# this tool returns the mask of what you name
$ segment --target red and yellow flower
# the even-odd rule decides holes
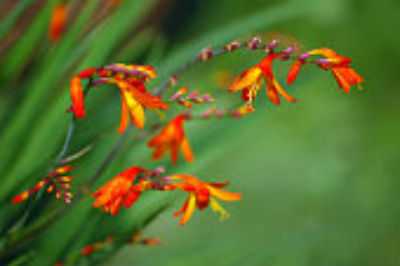
[[[302,55],[299,59],[295,61],[290,70],[288,76],[288,84],[293,83],[296,79],[301,68],[306,62],[305,61],[306,58],[312,56],[320,56],[323,58],[316,59],[314,62],[322,69],[331,71],[338,84],[343,90],[345,93],[349,93],[352,86],[359,85],[363,82],[363,78],[350,66],[351,62],[351,58],[340,55],[331,49],[327,48],[321,48],[312,50]]]
[[[81,80],[91,78],[93,84],[114,84],[119,88],[121,96],[121,116],[120,125],[118,131],[124,133],[130,120],[132,124],[139,128],[143,128],[145,121],[144,108],[165,110],[169,106],[162,101],[160,97],[150,94],[146,89],[145,82],[156,77],[156,73],[153,67],[149,66],[114,64],[99,69],[93,68],[89,68],[81,72],[71,80],[70,92],[72,103],[71,110],[74,114],[76,118],[83,118],[85,114],[84,93]],[[93,80],[97,74],[100,78]]]
[[[188,197],[179,211],[178,211],[173,215],[176,217],[182,216],[179,223],[183,225],[191,218],[196,208],[202,210],[210,206],[212,210],[220,215],[221,219],[225,219],[229,217],[229,213],[218,203],[217,199],[225,201],[237,201],[241,199],[241,193],[235,193],[222,190],[228,183],[226,182],[217,183],[209,182],[204,182],[193,176],[184,174],[178,174],[169,177],[174,183],[165,187],[166,190],[170,190],[179,189],[189,193]]]
[[[92,207],[99,208],[103,208],[104,211],[113,215],[117,215],[122,205],[126,208],[131,207],[138,199],[143,192],[152,188],[153,186],[152,182],[146,179],[140,179],[135,185],[134,182],[139,174],[145,173],[149,170],[144,169],[140,167],[134,166],[124,171],[116,176],[101,187],[92,195],[95,199]]]
[[[297,100],[295,98],[288,94],[282,86],[275,77],[273,70],[273,64],[274,60],[278,59],[282,59],[285,55],[281,53],[277,53],[271,52],[258,64],[244,71],[240,76],[236,78],[230,86],[228,91],[234,92],[241,91],[243,100],[248,103],[252,103],[261,87],[262,78],[264,78],[266,83],[266,93],[270,101],[274,104],[279,105],[280,103],[280,96],[284,97],[288,102],[294,102]]]
[[[160,133],[151,139],[148,143],[149,148],[155,148],[152,156],[155,161],[160,158],[169,150],[170,152],[171,160],[174,165],[177,162],[179,149],[181,151],[186,161],[191,162],[193,161],[193,154],[188,140],[185,134],[184,129],[184,122],[190,117],[186,114],[180,114],[172,120],[162,129]]]

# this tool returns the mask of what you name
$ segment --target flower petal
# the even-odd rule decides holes
[[[261,75],[262,73],[261,69],[257,66],[254,66],[244,71],[240,76],[236,78],[230,86],[228,91],[235,92],[244,89],[244,88],[249,87],[255,84],[260,82]]]
[[[159,109],[164,110],[168,109],[168,105],[162,101],[160,97],[156,96],[154,96],[151,94],[147,92],[138,90],[133,87],[134,88],[129,89],[134,98],[141,104],[147,108],[152,109]]]
[[[296,60],[291,67],[288,74],[287,79],[287,84],[289,85],[293,84],[293,83],[297,78],[302,66],[303,66],[304,63],[300,60]]]
[[[272,81],[268,79],[267,78],[266,92],[267,96],[272,103],[276,105],[279,105],[280,103],[280,99],[277,91]]]
[[[79,119],[84,117],[86,113],[85,112],[84,95],[83,88],[81,83],[81,79],[78,77],[73,77],[70,82],[70,95],[72,103],[71,111],[74,113],[75,117]]]
[[[178,159],[179,145],[178,147],[177,143],[172,143],[170,146],[170,154],[171,160],[173,165],[175,165]]]
[[[128,125],[129,117],[129,111],[127,106],[124,100],[125,99],[121,99],[121,116],[120,125],[118,129],[118,131],[122,134],[124,133]]]
[[[186,161],[188,162],[192,162],[194,159],[194,158],[188,139],[185,137],[184,137],[181,144],[181,150]]]
[[[230,192],[219,189],[211,186],[207,186],[212,196],[224,201],[236,201],[241,200],[241,193]]]
[[[231,216],[230,215],[215,199],[211,199],[210,202],[210,206],[213,211],[220,215],[220,220],[222,221],[227,219]]]
[[[346,93],[350,93],[351,85],[340,70],[339,68],[333,68],[332,70],[332,74],[333,74],[338,84],[343,90]]]
[[[179,223],[182,225],[184,225],[191,217],[192,216],[196,206],[196,199],[194,194],[190,192],[187,204],[187,206],[183,215]]]
[[[195,194],[196,196],[196,201],[197,207],[201,210],[207,208],[209,204],[210,196],[210,192],[208,188],[206,187],[202,187],[198,189],[197,189]]]
[[[278,93],[282,96],[289,102],[296,102],[296,99],[292,96],[288,94],[279,82],[275,79],[273,81],[273,85]]]
[[[132,122],[135,126],[139,128],[143,128],[144,126],[145,121],[144,110],[142,106],[133,96],[130,92],[125,89],[122,89],[121,92],[123,96],[123,100],[124,100],[127,106],[130,113]]]

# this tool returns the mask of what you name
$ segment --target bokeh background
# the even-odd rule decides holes
[[[399,80],[400,38],[396,32],[400,25],[398,18],[400,3],[394,0],[304,0],[290,1],[242,0],[138,1],[137,5],[127,0],[121,3],[120,17],[97,29],[79,46],[70,35],[63,41],[72,43],[66,45],[60,44],[45,55],[47,75],[41,74],[39,82],[35,71],[26,66],[39,65],[38,58],[21,53],[9,56],[15,47],[32,51],[33,43],[41,54],[49,45],[38,38],[33,42],[26,38],[7,47],[0,69],[2,86],[0,102],[1,142],[11,147],[3,157],[2,174],[7,173],[6,188],[0,189],[3,198],[32,181],[9,181],[14,175],[29,176],[47,160],[60,142],[65,123],[59,121],[68,102],[65,91],[62,100],[55,100],[54,94],[42,91],[58,88],[57,93],[68,86],[68,74],[85,65],[99,65],[116,61],[150,63],[160,67],[163,78],[202,47],[222,43],[234,38],[282,36],[298,44],[305,50],[317,47],[330,47],[353,58],[355,68],[365,77],[364,90],[345,95],[328,73],[311,69],[305,71],[291,91],[300,101],[296,104],[283,103],[280,107],[274,107],[261,95],[257,101],[257,113],[239,121],[222,120],[202,121],[187,128],[197,159],[194,165],[182,164],[179,170],[206,177],[228,178],[231,182],[230,190],[243,192],[242,202],[225,205],[232,217],[221,224],[211,211],[198,212],[186,226],[180,227],[170,213],[181,204],[183,198],[161,198],[157,195],[127,211],[130,219],[142,219],[142,208],[150,208],[160,200],[173,203],[144,229],[144,235],[161,237],[162,245],[155,247],[128,246],[118,250],[116,255],[103,260],[102,265],[180,266],[213,265],[272,265],[276,266],[327,265],[400,265],[400,207],[398,200],[400,169]],[[40,253],[32,265],[46,265],[70,248],[82,244],[90,227],[99,235],[128,228],[122,217],[116,224],[110,218],[99,218],[98,213],[84,207],[67,217],[67,222],[59,222],[35,242]],[[261,55],[238,52],[195,67],[183,77],[182,83],[222,96],[221,86],[244,68],[255,63]],[[95,154],[83,159],[80,176],[93,172],[92,168],[118,136],[114,131],[119,111],[117,94],[99,92],[99,96],[93,96],[92,106],[102,106],[96,115],[81,124],[76,147],[88,141],[97,129],[110,133]],[[127,147],[126,151],[104,176],[104,181],[124,164],[141,163],[153,165],[143,154],[144,146]],[[30,92],[25,96],[27,90],[39,90],[41,84],[47,84],[40,93]],[[16,121],[10,111],[27,116]],[[281,67],[277,71],[282,79],[287,68]],[[58,242],[64,237],[70,240],[65,246]],[[27,79],[19,89],[20,81],[15,77]],[[24,66],[18,65],[19,59],[28,61]],[[118,23],[128,30],[120,33]],[[131,24],[127,22],[130,11],[133,15]]]

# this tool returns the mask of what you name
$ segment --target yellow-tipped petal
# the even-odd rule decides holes
[[[190,219],[195,209],[196,205],[196,199],[194,194],[190,192],[188,202],[187,201],[187,206],[183,215],[180,221],[180,224],[183,225]]]
[[[135,99],[130,93],[130,92],[124,89],[122,90],[123,98],[128,108],[129,112],[131,116],[132,123],[134,123],[136,127],[141,128],[145,127],[144,126],[145,120],[144,110],[140,103],[137,101]]]
[[[220,221],[223,221],[229,218],[230,216],[230,215],[215,199],[211,198],[210,201],[210,206],[212,210],[216,213],[220,215]]]
[[[186,161],[188,162],[192,162],[194,158],[193,155],[193,153],[190,146],[188,139],[185,137],[182,141],[181,146],[181,150]]]
[[[311,55],[320,55],[329,58],[333,58],[337,56],[337,53],[331,49],[327,48],[322,48],[318,49],[315,49],[308,52],[307,53]]]
[[[267,96],[272,103],[276,105],[278,105],[280,104],[280,100],[279,95],[272,81],[268,79],[267,78],[266,92]]]
[[[230,86],[228,91],[234,92],[238,91],[256,84],[260,82],[260,80],[262,73],[261,69],[257,66],[248,69],[243,72],[240,76],[236,78]]]
[[[207,186],[212,196],[224,201],[237,201],[241,199],[241,193],[230,192],[215,188],[211,186]]]
[[[289,102],[296,102],[296,100],[293,96],[289,95],[279,82],[275,79],[273,81],[274,88],[275,87],[277,92],[282,96]]]

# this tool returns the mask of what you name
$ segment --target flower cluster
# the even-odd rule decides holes
[[[348,94],[353,86],[361,87],[363,79],[351,66],[351,59],[328,48],[315,49],[301,54],[296,47],[280,47],[279,41],[274,40],[264,44],[260,38],[255,37],[245,42],[234,41],[216,49],[209,47],[204,49],[165,82],[150,91],[148,82],[158,76],[153,66],[143,65],[109,64],[105,66],[88,68],[73,76],[70,81],[70,89],[72,121],[85,118],[86,114],[85,99],[92,89],[101,85],[109,85],[118,89],[121,100],[121,116],[118,131],[124,135],[129,124],[133,124],[140,133],[137,139],[142,140],[148,137],[146,141],[148,147],[152,152],[152,160],[160,160],[169,153],[172,167],[178,163],[180,153],[186,162],[194,162],[194,155],[185,130],[189,121],[213,118],[240,118],[255,112],[255,100],[264,82],[267,97],[272,104],[280,105],[282,98],[291,103],[298,101],[285,89],[298,79],[299,74],[306,65],[314,65],[319,69],[331,72],[340,87]],[[149,170],[141,166],[132,166],[113,177],[91,194],[94,199],[93,206],[113,216],[118,214],[122,208],[131,208],[145,192],[156,191],[161,193],[182,192],[187,193],[187,197],[182,206],[173,216],[180,218],[179,224],[184,225],[190,220],[196,209],[203,210],[209,207],[220,216],[221,220],[228,218],[229,214],[218,201],[232,202],[241,200],[242,194],[224,190],[229,182],[206,182],[191,174],[175,174],[163,175],[163,168]],[[241,93],[240,103],[227,107],[218,107],[218,95],[189,90],[186,86],[178,86],[178,75],[193,64],[206,62],[220,55],[233,52],[240,49],[251,51],[263,51],[264,55],[257,63],[249,67],[236,77],[222,93]],[[57,198],[63,198],[66,203],[71,202],[70,182],[72,178],[67,174],[71,169],[70,165],[56,168],[32,188],[14,197],[12,201],[16,203],[23,201],[46,186],[49,193],[55,191]],[[170,112],[169,121],[164,121],[163,116],[150,127],[145,127],[145,113],[146,109]],[[292,61],[284,86],[274,71],[275,63]],[[113,238],[85,246],[81,251],[81,255],[87,256],[113,243]],[[158,244],[159,240],[134,237],[131,242],[148,245]],[[60,31],[61,24],[55,20],[52,38],[56,39]],[[112,160],[117,150],[112,150],[107,160]],[[200,104],[213,104],[205,108],[200,108]],[[67,145],[70,141],[71,134],[67,134]],[[184,111],[172,112],[172,111],[184,107]],[[105,169],[105,163],[99,169]]]
[[[241,95],[243,100],[247,106],[251,106],[248,112],[253,110],[253,102],[261,88],[262,79],[265,79],[266,89],[266,95],[273,104],[278,105],[281,103],[280,96],[289,102],[296,102],[296,99],[288,93],[277,79],[273,69],[273,63],[277,60],[282,61],[286,61],[292,58],[295,50],[292,46],[280,51],[277,51],[278,42],[273,41],[264,47],[267,54],[259,63],[247,69],[233,81],[229,88],[229,92],[236,92],[241,91]],[[340,55],[328,48],[317,49],[301,54],[293,59],[295,60],[290,69],[287,78],[287,84],[290,85],[296,80],[302,67],[307,64],[315,64],[324,70],[331,70],[340,87],[348,94],[351,87],[362,83],[363,79],[359,74],[350,67],[351,59]],[[253,48],[261,46],[261,43],[259,43]]]
[[[71,79],[70,89],[72,104],[70,109],[76,119],[85,118],[85,95],[90,88],[104,84],[114,85],[119,89],[121,96],[121,119],[119,132],[124,133],[129,120],[139,129],[144,129],[145,122],[144,109],[167,110],[168,105],[175,104],[191,110],[176,115],[148,140],[147,144],[149,148],[153,150],[152,157],[155,160],[161,159],[166,153],[170,153],[170,158],[173,165],[177,164],[180,151],[187,162],[193,162],[194,156],[184,129],[185,123],[199,118],[204,119],[215,117],[243,117],[255,111],[254,103],[264,80],[266,88],[266,94],[270,102],[276,105],[280,104],[282,98],[291,103],[296,102],[296,98],[286,91],[274,72],[274,64],[278,62],[293,61],[287,76],[287,85],[292,85],[305,65],[313,64],[324,70],[330,70],[341,88],[348,93],[352,86],[359,85],[363,82],[363,78],[350,67],[351,60],[347,57],[340,55],[328,48],[315,49],[305,53],[300,53],[292,46],[280,48],[279,42],[275,40],[264,44],[260,38],[255,37],[244,43],[234,41],[225,45],[220,49],[205,48],[197,56],[194,62],[205,62],[219,55],[233,52],[239,49],[265,51],[263,58],[256,64],[243,71],[229,86],[228,91],[233,93],[240,92],[243,105],[230,109],[222,109],[214,106],[202,111],[197,115],[193,113],[194,105],[214,102],[215,98],[208,93],[202,95],[196,91],[190,91],[185,87],[178,87],[164,102],[161,97],[164,89],[176,87],[178,80],[178,74],[174,74],[169,80],[164,87],[158,88],[155,94],[150,93],[146,87],[148,81],[156,77],[155,69],[151,66],[114,64],[98,68],[89,68],[79,73]],[[223,218],[229,217],[227,213],[218,203],[217,199],[225,201],[237,201],[241,199],[241,194],[229,192],[222,190],[228,183],[209,183],[187,174],[176,174],[163,177],[142,167],[134,166],[117,175],[92,194],[95,199],[93,206],[113,215],[117,214],[121,207],[129,208],[136,202],[142,194],[149,190],[164,191],[174,191],[179,190],[188,193],[188,197],[180,210],[176,212],[174,216],[181,216],[180,224],[185,224],[191,217],[195,209],[202,210],[209,206]],[[87,81],[85,90],[83,84],[85,79]]]
[[[148,179],[150,171],[140,167],[134,166],[120,173],[104,185],[93,194],[95,201],[92,206],[96,208],[102,207],[104,211],[114,215],[118,214],[121,206],[128,208],[137,201],[142,192],[155,188],[157,186]],[[135,185],[134,182],[141,173],[143,176]]]
[[[30,189],[24,191],[17,195],[12,198],[12,203],[17,204],[22,202],[26,200],[31,196],[43,189],[46,188],[46,192],[49,193],[55,192],[56,199],[63,199],[65,203],[70,203],[72,199],[73,195],[70,190],[71,188],[71,182],[73,177],[68,174],[72,169],[72,167],[68,165],[64,166],[58,167],[52,171],[44,178],[38,182]]]
[[[186,174],[178,174],[162,177],[158,174],[150,174],[155,172],[136,166],[129,168],[117,175],[92,194],[95,199],[93,206],[96,208],[101,208],[106,212],[112,215],[117,215],[121,207],[130,208],[139,198],[143,192],[151,190],[156,191],[169,191],[180,190],[188,193],[188,197],[180,210],[175,213],[175,217],[182,215],[180,222],[181,225],[185,224],[191,217],[197,206],[200,211],[210,206],[212,210],[221,215],[221,219],[225,219],[229,217],[228,213],[217,201],[217,199],[225,201],[237,201],[241,199],[241,193],[234,193],[222,190],[229,182],[204,182],[194,176]]]
[[[322,69],[331,71],[338,84],[343,90],[345,93],[349,93],[352,86],[362,86],[360,85],[363,81],[363,79],[350,65],[352,60],[349,58],[338,54],[331,49],[327,48],[323,48],[319,49],[315,49],[301,55],[294,63],[288,75],[287,82],[288,84],[292,84],[296,79],[300,71],[301,67],[307,63],[314,63]],[[319,58],[312,60],[306,61],[312,56],[319,56]]]

